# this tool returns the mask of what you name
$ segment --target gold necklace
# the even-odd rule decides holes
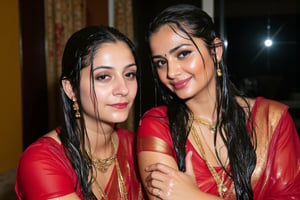
[[[127,193],[124,180],[120,169],[119,163],[117,159],[115,159],[116,163],[115,161],[117,172],[118,180],[118,184],[121,197],[122,200],[127,200]],[[115,145],[114,141],[112,139],[112,143],[114,147],[114,149],[116,148]]]
[[[108,198],[106,194],[104,192],[102,188],[94,176],[94,181],[93,182],[95,183],[99,193],[101,194],[101,196],[104,200],[108,200]]]
[[[191,133],[193,137],[206,164],[214,179],[217,185],[218,192],[220,197],[223,198],[223,194],[227,191],[227,187],[223,184],[224,180],[224,173],[225,175],[224,169],[222,173],[222,178],[221,179],[214,168],[207,159],[206,156],[203,146],[199,137],[197,133],[197,129],[196,131],[193,123],[191,130]],[[202,132],[200,128],[199,132]]]
[[[198,118],[194,118],[194,121],[203,125],[207,127],[210,131],[214,133],[216,129],[216,123],[212,122],[209,122],[209,121],[199,117]]]
[[[116,168],[118,180],[118,184],[119,190],[121,197],[122,200],[128,200],[127,197],[127,193],[125,184],[121,171],[118,160],[116,156],[116,147],[114,142],[112,138],[111,137],[111,141],[114,153],[113,157],[114,157],[113,161],[115,161]],[[104,200],[108,200],[108,198],[107,196],[96,179],[96,177],[94,177],[94,183],[95,183],[98,190],[98,191],[101,195]]]
[[[109,157],[105,159],[98,159],[91,156],[90,157],[94,166],[101,172],[104,173],[106,173],[108,169],[112,164],[115,160],[116,157],[115,150],[113,143],[113,141],[111,138],[112,153],[113,154]]]

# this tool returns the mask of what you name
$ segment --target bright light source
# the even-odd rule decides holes
[[[270,39],[266,39],[264,43],[266,47],[268,47],[272,46],[272,40]]]
[[[225,39],[224,44],[225,48],[229,47],[228,46],[228,41],[226,40]]]

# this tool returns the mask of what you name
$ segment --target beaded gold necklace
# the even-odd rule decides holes
[[[112,153],[113,154],[109,157],[105,159],[101,159],[95,158],[92,156],[90,156],[91,159],[93,164],[96,168],[97,169],[101,172],[104,173],[106,173],[108,169],[112,164],[115,161],[116,155],[115,149],[113,144],[113,140],[111,138]]]
[[[194,122],[191,128],[191,133],[201,154],[207,166],[215,181],[217,186],[218,192],[220,197],[223,198],[223,194],[227,191],[227,187],[223,184],[224,180],[225,171],[223,170],[221,179],[210,162],[207,160],[205,151],[204,150],[202,143],[197,133],[197,132],[201,132],[202,134],[202,131],[198,124],[197,128],[196,129]]]
[[[116,170],[117,171],[118,183],[119,190],[121,197],[122,200],[127,200],[127,193],[125,184],[121,171],[118,160],[116,156],[116,146],[113,140],[113,138],[111,138],[112,147],[113,151],[113,155],[109,158],[105,159],[105,160],[109,159],[109,163],[110,162],[106,169],[107,172],[108,167],[114,162],[115,162]],[[93,182],[94,182],[98,191],[101,195],[104,200],[108,200],[108,198],[104,191],[98,182],[95,176]],[[101,170],[103,169],[102,166],[102,162],[100,165],[100,167],[99,167],[92,161],[95,167],[102,172]],[[97,163],[98,165],[100,164],[98,163]]]

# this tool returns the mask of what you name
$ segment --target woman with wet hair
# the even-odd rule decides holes
[[[171,200],[182,199],[288,199],[300,199],[300,144],[297,132],[287,106],[279,102],[260,97],[254,99],[248,98],[241,93],[229,79],[228,71],[223,60],[223,42],[216,31],[211,18],[206,13],[196,6],[180,4],[172,6],[162,11],[150,24],[147,39],[156,88],[160,95],[162,104],[145,112],[138,128],[137,148],[139,168],[142,180],[150,199],[167,199]]]
[[[138,65],[135,52],[135,48],[131,41],[123,34],[114,28],[103,26],[90,26],[82,29],[74,33],[66,43],[62,60],[62,71],[60,82],[64,119],[62,126],[48,133],[29,146],[22,155],[19,161],[15,188],[18,199],[42,200],[47,199],[65,200],[72,199],[83,199],[87,200],[96,199],[118,199],[122,200],[137,199],[143,199],[140,182],[136,174],[135,143],[135,135],[127,129],[118,128],[117,124],[125,121],[134,102],[137,90],[137,76]]]

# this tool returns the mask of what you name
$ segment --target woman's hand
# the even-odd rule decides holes
[[[186,159],[186,172],[183,173],[164,164],[158,163],[149,166],[144,169],[150,174],[146,178],[146,188],[150,194],[158,197],[159,199],[172,200],[188,198],[190,200],[196,197],[198,199],[199,199],[196,194],[197,193],[201,192],[198,187],[195,178],[194,169],[193,169],[191,157],[192,157],[192,152],[188,152]]]

